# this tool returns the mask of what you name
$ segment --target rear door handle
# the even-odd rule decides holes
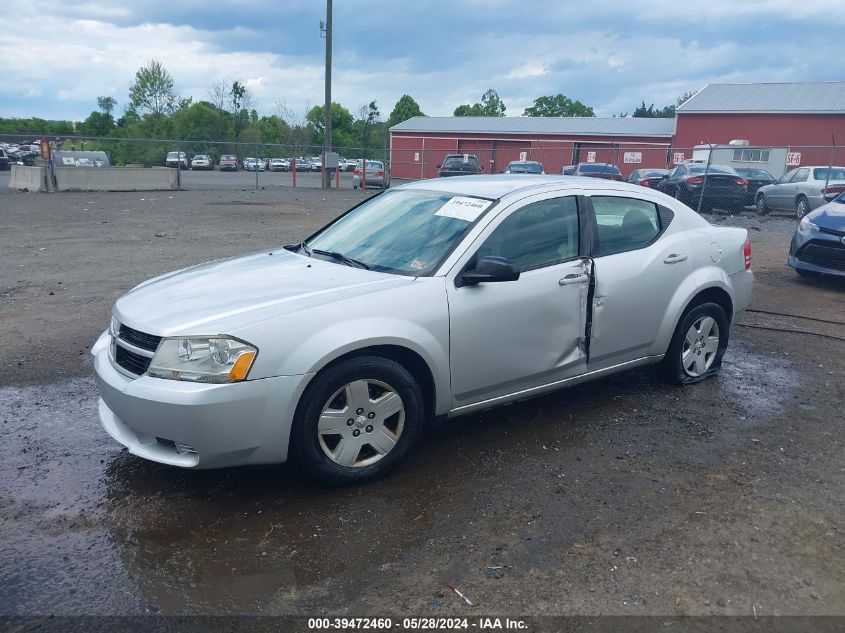
[[[663,263],[668,264],[673,264],[682,262],[687,260],[688,256],[680,254],[671,254],[663,259]]]
[[[561,286],[586,282],[589,280],[589,275],[582,273],[572,273],[559,280],[559,284]]]

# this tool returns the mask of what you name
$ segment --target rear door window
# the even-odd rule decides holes
[[[598,256],[604,256],[643,248],[652,242],[661,232],[661,225],[657,205],[651,202],[634,198],[611,196],[591,196],[598,232]]]

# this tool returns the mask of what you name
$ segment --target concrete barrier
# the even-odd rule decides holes
[[[172,190],[177,189],[177,170],[170,168],[147,168],[125,167],[93,168],[64,168],[56,166],[54,170],[56,179],[56,190],[61,191],[139,191]]]
[[[49,191],[53,191],[52,185],[47,176],[47,167],[33,167],[14,164],[11,167],[11,174],[8,188],[32,192]]]

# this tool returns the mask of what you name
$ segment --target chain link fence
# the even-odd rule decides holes
[[[512,163],[536,162],[546,174],[571,173],[577,164],[588,175],[620,180],[658,189],[683,201],[701,213],[760,213],[798,217],[845,191],[845,148],[833,145],[763,146],[728,144],[704,144],[693,147],[675,147],[667,143],[587,142],[575,139],[523,141],[395,136],[389,148],[335,147],[342,159],[341,166],[331,174],[331,187],[349,189],[361,184],[353,175],[359,159],[381,161],[393,182],[437,177],[448,156],[482,174],[504,173]],[[53,150],[68,152],[104,151],[111,166],[174,167],[180,164],[179,187],[196,190],[301,187],[321,188],[324,178],[321,162],[322,145],[310,145],[202,140],[105,138],[70,136],[48,139]],[[5,146],[11,160],[29,164],[41,164],[36,138],[0,134],[0,147]],[[83,158],[73,166],[94,166]]]
[[[53,151],[64,152],[65,167],[95,167],[94,163],[83,152],[104,152],[111,167],[143,167],[147,168],[180,167],[179,182],[181,189],[228,189],[288,187],[321,187],[324,178],[322,164],[323,146],[256,142],[236,142],[208,140],[139,139],[69,136],[60,138],[47,137]],[[356,162],[363,159],[388,162],[390,150],[384,149],[352,147],[333,149],[341,156],[342,164],[329,176],[332,186],[338,188],[352,188]],[[43,165],[38,145],[41,139],[12,135],[0,135],[0,144],[5,144],[11,161],[27,165]]]

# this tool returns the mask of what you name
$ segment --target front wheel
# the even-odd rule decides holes
[[[377,356],[365,356],[344,361],[318,374],[309,386],[298,407],[291,438],[292,449],[302,467],[313,478],[330,485],[343,485],[367,482],[386,475],[406,456],[420,435],[424,418],[423,396],[419,386],[409,371],[395,361]]]
[[[768,209],[766,205],[765,196],[761,194],[757,198],[755,204],[756,213],[759,215],[765,215],[768,213]]]
[[[718,370],[727,347],[729,337],[727,317],[722,307],[717,304],[708,302],[699,305],[687,311],[679,321],[661,366],[661,373],[667,381],[677,384],[692,384],[703,380]]]

